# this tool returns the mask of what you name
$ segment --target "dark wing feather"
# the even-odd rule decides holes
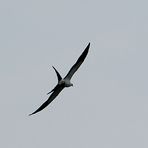
[[[50,96],[47,101],[42,104],[36,111],[28,115],[32,115],[42,110],[51,103],[62,90],[63,90],[64,86],[63,85],[59,85],[59,86]]]
[[[73,75],[77,70],[83,62],[87,55],[89,50],[90,44],[91,43],[89,43],[81,55],[76,62],[72,67],[68,73],[65,77],[66,78],[71,79],[71,78]]]

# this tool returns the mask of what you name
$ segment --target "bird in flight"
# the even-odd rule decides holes
[[[73,86],[73,85],[70,81],[75,72],[76,72],[85,59],[88,53],[90,45],[90,42],[85,49],[76,62],[71,68],[67,74],[64,78],[62,78],[58,71],[57,71],[55,67],[52,68],[55,70],[58,80],[58,84],[48,93],[47,94],[53,93],[49,96],[49,97],[47,101],[42,104],[37,110],[30,114],[28,115],[32,115],[42,110],[51,103],[64,88],[67,87]]]

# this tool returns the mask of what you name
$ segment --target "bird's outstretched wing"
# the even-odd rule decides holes
[[[87,55],[89,50],[90,44],[91,43],[89,43],[81,55],[76,62],[69,71],[67,75],[64,77],[70,80],[73,75],[77,70],[83,62]]]
[[[62,90],[63,90],[64,86],[62,85],[58,85],[58,87],[56,87],[56,88],[52,94],[50,96],[47,101],[42,104],[36,111],[28,115],[32,115],[42,110],[51,103]]]

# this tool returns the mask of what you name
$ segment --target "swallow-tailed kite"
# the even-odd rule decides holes
[[[46,94],[50,94],[52,91],[52,93],[49,97],[47,101],[42,104],[37,110],[30,114],[28,115],[32,115],[42,110],[53,101],[60,92],[66,87],[74,86],[73,85],[70,81],[75,72],[77,71],[81,64],[82,64],[88,53],[90,45],[90,43],[89,43],[81,55],[76,62],[69,71],[67,75],[63,78],[61,76],[58,71],[57,71],[55,67],[52,68],[55,70],[58,80],[58,84],[48,93]]]

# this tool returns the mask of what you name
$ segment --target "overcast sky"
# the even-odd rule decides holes
[[[0,0],[0,72],[0,87],[1,91],[0,96],[0,140],[1,138],[0,147],[3,148],[99,148],[148,148],[148,61],[148,8],[147,10],[148,2],[143,0],[106,0],[102,1],[98,0],[25,0]],[[53,64],[58,70],[62,76],[66,75],[68,71],[83,51],[89,42],[91,43],[90,51],[85,61],[72,79],[73,87],[67,88],[46,108],[42,111],[32,116],[27,116],[37,109],[48,97],[46,94],[56,85],[57,81],[56,75],[52,67]]]

